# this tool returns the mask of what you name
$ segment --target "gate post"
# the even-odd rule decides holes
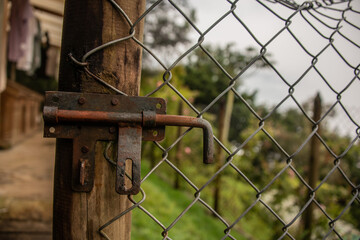
[[[72,152],[72,140],[64,139],[58,139],[56,145],[55,173],[54,182],[53,229],[53,239],[104,239],[97,230],[105,223],[132,205],[127,197],[118,195],[115,190],[116,170],[103,158],[104,144],[98,143],[96,147],[94,188],[88,193],[73,191],[71,186]],[[78,61],[87,52],[107,42],[124,37],[129,35],[130,28],[124,17],[106,0],[65,0],[65,6],[59,78],[59,91],[85,92],[92,93],[112,93],[110,90],[97,82],[69,59],[70,52]],[[142,50],[133,40],[129,39],[106,48],[90,56],[87,61],[91,72],[102,78],[113,86],[131,96],[137,96],[139,92]],[[103,230],[110,239],[130,239],[131,227],[131,214],[130,212]],[[145,0],[115,0],[133,22],[145,11]],[[143,24],[138,24],[135,29],[135,37],[142,42]]]

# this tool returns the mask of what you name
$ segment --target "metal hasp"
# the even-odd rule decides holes
[[[43,114],[44,120],[44,137],[49,137],[69,139],[73,139],[72,180],[72,187],[73,191],[90,192],[94,184],[95,156],[95,145],[97,141],[118,140],[117,153],[116,190],[119,194],[134,195],[140,191],[141,150],[141,141],[159,141],[163,139],[165,134],[165,126],[184,126],[202,128],[204,141],[203,162],[207,164],[213,162],[213,135],[211,126],[206,120],[187,116],[166,115],[166,103],[164,99],[144,97],[131,97],[119,95],[67,92],[46,92]],[[125,170],[131,168],[131,184],[125,184]]]

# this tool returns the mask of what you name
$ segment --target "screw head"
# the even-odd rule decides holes
[[[56,131],[55,127],[50,127],[49,130],[50,133],[54,134]]]
[[[114,107],[115,106],[118,105],[119,101],[118,99],[114,98],[112,98],[111,103]]]
[[[116,129],[115,127],[110,127],[109,130],[110,133],[115,133]]]
[[[85,104],[86,101],[84,97],[80,97],[78,100],[78,103],[81,105]]]
[[[81,152],[84,153],[90,152],[89,151],[89,147],[87,146],[82,146],[81,148]]]
[[[59,101],[59,97],[55,96],[53,96],[52,101],[54,102],[58,102]]]

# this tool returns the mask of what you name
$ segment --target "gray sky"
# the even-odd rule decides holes
[[[302,49],[286,29],[267,46],[268,53],[272,53],[271,59],[275,62],[274,66],[287,81],[291,84],[298,80],[301,76],[311,65],[312,58]],[[241,0],[237,5],[235,12],[263,45],[266,43],[278,32],[284,27],[285,23],[274,15],[268,10],[254,0]],[[242,84],[239,91],[258,91],[257,99],[258,103],[264,103],[270,106],[275,105],[288,94],[288,86],[271,70],[251,69],[241,77]],[[205,36],[205,44],[222,45],[229,43],[235,43],[238,49],[242,50],[249,46],[255,47],[260,52],[260,47],[245,29],[233,16],[229,15]],[[354,77],[354,70],[346,64],[331,46],[318,57],[317,68],[336,91],[341,91]],[[313,69],[296,85],[294,95],[301,104],[314,97],[319,90],[325,103],[330,104],[336,102],[336,96]],[[224,0],[192,0],[191,4],[195,7],[197,15],[197,27],[204,32],[214,22],[230,9],[230,4]],[[312,55],[316,55],[330,42],[321,37],[298,13],[292,20],[290,29]],[[354,120],[360,123],[360,93],[360,83],[358,79],[342,94],[342,102]],[[360,64],[360,49],[343,38],[338,33],[333,36],[335,46],[352,67]],[[339,30],[358,45],[360,45],[360,31],[346,23],[342,22],[343,27]],[[355,125],[351,124],[342,110],[337,107],[337,116],[333,122],[342,126],[346,125],[346,130],[341,132],[354,132]],[[293,11],[279,4],[273,4],[262,1],[282,17],[287,19]],[[305,17],[309,19],[320,32],[329,37],[334,30],[325,27],[310,15],[305,13]],[[358,26],[360,25],[360,14],[353,14],[349,12],[345,15],[347,20]],[[335,18],[341,18],[341,13],[329,10],[321,10],[322,13]],[[316,16],[327,24],[335,27],[337,22],[317,14]],[[354,10],[360,11],[360,1],[353,1],[352,6]],[[291,101],[287,101],[284,107],[291,107],[296,105]],[[335,8],[345,8],[348,3],[337,4]],[[199,36],[194,30],[194,43]]]

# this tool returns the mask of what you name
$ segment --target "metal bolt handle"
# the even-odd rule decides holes
[[[186,116],[171,115],[157,114],[151,111],[143,111],[142,114],[136,113],[120,113],[114,112],[92,111],[64,110],[60,110],[56,107],[48,106],[44,106],[44,120],[49,123],[70,122],[92,122],[101,123],[99,122],[108,123],[134,123],[139,124],[144,127],[167,126],[180,126],[202,128],[203,130],[203,162],[208,164],[213,162],[213,153],[214,145],[212,128],[209,122],[204,119]]]
[[[156,125],[175,126],[181,126],[201,128],[203,129],[203,161],[206,165],[207,164],[213,163],[214,159],[213,158],[214,145],[212,128],[210,123],[204,119],[186,116],[170,115],[156,114]]]

